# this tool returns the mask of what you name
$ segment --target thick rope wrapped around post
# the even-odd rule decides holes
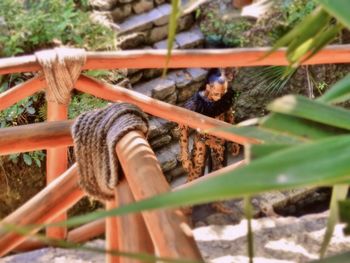
[[[73,88],[75,83],[80,75],[82,67],[84,66],[86,59],[86,55],[85,50],[81,49],[63,48],[56,48],[52,50],[45,50],[34,53],[40,65],[42,66],[44,75],[48,86],[46,90],[46,98],[48,101],[55,102],[61,104],[68,104],[70,100],[70,93]]]
[[[118,181],[118,171],[120,168],[115,149],[117,142],[126,134],[131,131],[136,130],[141,131],[146,137],[148,132],[148,123],[147,116],[137,107],[131,104],[125,103],[115,103],[105,108],[84,113],[77,118],[72,128],[72,132],[75,148],[75,154],[80,175],[79,185],[90,195],[101,200],[109,200],[114,197],[114,190]]]

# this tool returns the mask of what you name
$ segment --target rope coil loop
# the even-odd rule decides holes
[[[46,97],[47,101],[54,102],[61,104],[68,104],[70,101],[70,93],[74,86],[77,80],[86,61],[86,53],[84,49],[77,49],[62,47],[49,50],[45,50],[34,53],[40,65],[42,66],[44,75],[48,86],[46,92]]]
[[[123,171],[121,169],[115,150],[116,145],[120,139],[130,131],[140,131],[147,137],[149,126],[147,116],[142,110],[132,104],[124,103],[116,103],[107,107],[83,113],[76,120],[72,128],[72,135],[74,142],[75,155],[80,176],[79,184],[86,193],[100,200],[109,200],[114,198],[114,190]]]

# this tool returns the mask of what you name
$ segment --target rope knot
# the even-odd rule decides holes
[[[61,104],[68,104],[70,100],[70,93],[74,86],[77,80],[86,61],[86,53],[84,49],[77,49],[62,47],[49,50],[45,50],[36,52],[35,55],[40,65],[42,66],[44,75],[48,86],[46,92],[46,98],[48,101],[55,102]]]
[[[122,172],[120,168],[117,156],[115,151],[115,147],[119,140],[130,131],[139,130],[146,136],[148,132],[148,122],[146,114],[142,112],[139,108],[131,104],[125,103],[116,103],[105,108],[84,113],[77,118],[72,128],[72,133],[74,144],[75,155],[80,175],[79,184],[88,194],[98,199],[104,200],[108,200],[114,197],[114,190],[118,181],[118,173]]]

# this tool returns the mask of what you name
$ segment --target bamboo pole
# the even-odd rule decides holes
[[[120,251],[139,253],[147,253],[153,255],[154,253],[154,248],[143,218],[140,214],[131,214],[127,215],[116,217],[117,222],[118,234],[118,242]],[[124,177],[118,184],[115,195],[116,203],[120,206],[126,205],[135,201],[127,182]],[[125,257],[121,257],[119,260],[120,263],[137,263],[140,261],[129,258]]]
[[[46,83],[43,76],[39,75],[23,83],[21,83],[10,89],[0,94],[0,111],[5,109],[23,99],[27,97],[32,95],[38,91],[45,88],[46,84]]]
[[[113,250],[117,250],[119,249],[118,244],[118,235],[117,222],[117,218],[115,217],[107,217],[105,221],[106,225],[106,250],[109,251]],[[120,258],[111,254],[107,253],[106,256],[106,263],[120,263],[119,259]],[[106,210],[110,210],[115,208],[117,207],[117,203],[113,200],[111,201],[107,201],[106,204]]]
[[[68,232],[67,239],[70,242],[79,243],[83,243],[96,237],[105,233],[105,219],[99,219],[76,228]],[[46,243],[42,241],[35,239],[31,238],[18,245],[14,250],[17,252],[21,252],[28,251],[45,247],[52,244]]]
[[[235,134],[234,133],[223,130],[232,127],[232,125],[222,121],[217,120],[189,110],[154,99],[142,94],[120,87],[110,85],[82,75],[76,83],[76,88],[81,91],[107,100],[128,102],[138,106],[144,111],[155,116],[181,124],[183,124],[195,129],[205,131],[209,134],[231,141],[241,144],[248,143],[258,143],[258,140],[244,136]]]
[[[272,47],[263,47],[261,48],[245,48],[223,49],[206,49],[184,50],[173,50],[170,59],[168,67],[173,68],[206,67],[245,67],[256,66],[279,65],[289,65],[285,56],[286,50],[281,48],[267,57],[263,57]],[[87,52],[87,60],[83,69],[106,69],[129,68],[164,68],[167,55],[167,50],[131,50],[127,51],[99,52]],[[345,45],[331,45],[324,48],[314,56],[303,63],[303,65],[345,63],[350,63],[350,44]],[[31,72],[40,70],[41,68],[34,55],[25,56],[0,59],[0,74],[4,74],[20,72]]]
[[[79,227],[68,232],[67,239],[69,242],[80,243],[90,240],[96,237],[105,233],[105,219],[99,219],[86,224]]]
[[[68,164],[68,156],[67,147],[58,147],[54,148],[47,149],[46,160],[46,174],[47,184],[51,183],[55,179],[67,170]],[[68,113],[68,106],[59,104],[54,102],[48,101],[47,114],[47,118],[48,122],[66,120]],[[50,227],[46,229],[47,237],[51,238],[62,239],[66,239],[67,231],[66,227]],[[54,222],[59,221],[63,221],[67,219],[67,213],[63,213],[58,217],[56,218]]]
[[[127,134],[120,140],[116,146],[116,151],[127,180],[136,201],[137,201],[163,193],[170,190],[154,153],[142,134],[138,132],[132,131]],[[155,211],[147,211],[142,213],[144,219],[154,245],[156,252],[160,256],[175,258],[202,259],[193,238],[190,230],[184,219],[183,215],[180,211],[168,210],[157,210]]]
[[[75,165],[68,169],[65,173],[50,184],[19,208],[0,222],[0,257],[11,251],[14,248],[30,236],[23,236],[13,232],[7,232],[4,225],[7,224],[22,226],[33,224],[41,224],[51,222],[83,197],[84,193],[80,189],[78,185],[78,173],[77,166]],[[29,234],[34,234],[41,229],[37,227],[31,230]]]
[[[70,131],[73,121],[55,121],[48,123],[40,123],[4,128],[0,129],[0,155],[6,155],[14,153],[23,152],[46,149],[56,147],[73,145],[72,137]]]

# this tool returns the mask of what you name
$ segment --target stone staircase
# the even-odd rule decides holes
[[[168,21],[171,10],[170,1],[162,0],[114,0],[104,1],[104,6],[96,5],[102,0],[95,0],[93,6],[101,15],[108,16],[113,19],[114,23],[113,28],[118,27],[118,45],[122,50],[139,49],[167,49]],[[200,88],[204,85],[207,74],[206,70],[198,68],[188,68],[190,69],[169,70],[168,74],[164,78],[160,77],[162,73],[162,69],[129,69],[126,74],[130,84],[128,87],[138,92],[153,98],[172,104],[180,106]],[[156,117],[150,116],[150,128],[149,141],[159,160],[164,173],[169,181],[186,173],[179,162],[179,156],[178,133],[176,130],[176,124]],[[195,26],[195,18],[193,12],[180,17],[178,21],[177,32],[173,46],[174,49],[186,49],[203,47],[204,41],[204,37],[200,30]]]

